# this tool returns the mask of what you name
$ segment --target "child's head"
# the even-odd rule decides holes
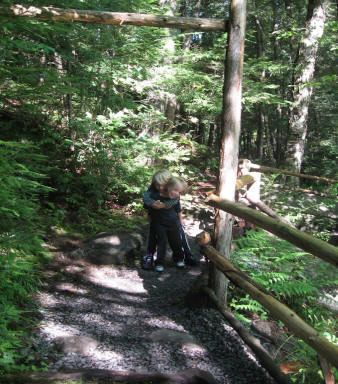
[[[161,192],[162,191],[163,191],[165,186],[171,177],[171,173],[169,171],[165,170],[160,170],[154,174],[152,180],[152,184],[155,188]]]
[[[171,177],[168,181],[165,187],[167,191],[169,198],[173,199],[178,197],[186,191],[187,185],[185,181],[177,177]]]

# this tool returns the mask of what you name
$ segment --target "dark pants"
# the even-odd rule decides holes
[[[173,222],[169,224],[165,225],[156,222],[152,222],[150,226],[150,233],[154,232],[157,246],[157,256],[156,265],[162,265],[164,261],[168,242],[173,252],[173,258],[176,262],[184,260],[184,253],[183,249],[181,236],[180,231],[180,225],[179,221],[177,222]]]
[[[154,226],[152,227],[150,223],[149,230],[147,244],[147,254],[155,255],[157,244],[157,242],[156,234]],[[185,233],[183,226],[179,223],[179,230],[181,238],[183,248],[184,256],[187,257],[191,257],[192,253],[188,242]]]

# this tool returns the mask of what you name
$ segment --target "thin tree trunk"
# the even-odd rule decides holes
[[[192,45],[193,37],[190,33],[188,36],[184,38],[183,45],[183,49],[187,51],[189,51],[190,50]],[[198,17],[199,15],[202,4],[202,0],[197,0],[195,4],[194,2],[194,8],[193,17]]]
[[[237,174],[240,132],[241,116],[242,71],[243,65],[246,18],[246,0],[232,0],[230,7],[230,19],[228,33],[227,48],[225,64],[225,72],[223,95],[222,128],[222,140],[220,156],[220,165],[218,183],[218,194],[224,198],[234,201],[235,197],[235,189]],[[216,216],[215,229],[216,249],[226,258],[230,258],[230,252],[232,236],[232,226],[233,220],[232,216],[222,211],[218,211]],[[213,267],[210,269],[210,278],[209,285],[214,290],[217,297],[222,303],[226,304],[227,290],[227,280],[222,272]]]
[[[265,134],[266,149],[269,159],[271,154],[270,147],[270,139],[267,115],[263,104],[261,102],[258,106],[257,117],[258,115],[258,122],[257,139],[256,143],[257,149],[256,153],[259,160],[261,162],[263,158],[263,138]],[[264,54],[264,47],[263,32],[262,25],[257,15],[257,5],[254,1],[256,15],[255,13],[254,17],[256,28],[256,55],[259,60]],[[265,70],[263,70],[260,76],[260,80],[264,82],[265,76]]]
[[[298,57],[294,67],[294,77],[293,102],[289,112],[289,136],[287,146],[287,150],[286,161],[290,169],[295,171],[300,172],[304,154],[304,150],[307,131],[308,110],[313,88],[311,83],[314,75],[316,58],[318,47],[318,42],[324,31],[325,15],[325,8],[329,0],[309,0],[308,7],[308,12],[304,36],[300,42],[298,52]],[[299,183],[296,179],[295,183]]]
[[[282,112],[282,108],[280,104],[277,104],[276,113],[277,122],[276,131],[276,149],[275,158],[277,166],[279,166],[281,162],[282,158],[282,142],[283,138],[282,137],[283,131]],[[276,33],[279,29],[278,14],[276,0],[271,1],[273,13],[273,28],[272,32],[273,46],[273,58],[275,62],[279,62],[279,58],[280,46],[279,41],[276,37]],[[280,96],[281,94],[281,89],[279,87],[275,92]]]
[[[212,147],[214,143],[214,139],[215,133],[217,127],[216,123],[211,123],[209,127],[209,129],[208,144],[207,142],[208,147]]]
[[[260,163],[261,161],[262,163],[263,155],[263,142],[264,122],[264,118],[262,115],[262,109],[261,105],[258,106],[257,115],[257,124],[258,122],[257,129],[256,148],[256,156]]]

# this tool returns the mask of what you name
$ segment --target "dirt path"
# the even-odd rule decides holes
[[[42,360],[49,361],[51,370],[90,368],[121,370],[130,370],[140,372],[175,372],[188,368],[198,368],[211,372],[219,383],[236,384],[268,384],[275,383],[258,364],[256,360],[237,335],[223,320],[216,310],[208,309],[191,309],[186,307],[184,301],[187,291],[201,272],[203,265],[178,271],[168,260],[164,273],[160,274],[134,267],[95,266],[81,260],[73,261],[62,247],[57,252],[56,262],[51,266],[46,283],[38,298],[41,305],[41,326],[35,332],[35,344]],[[60,351],[60,341],[64,337],[80,338],[84,335],[98,345],[91,349],[89,340],[84,352],[65,353]]]

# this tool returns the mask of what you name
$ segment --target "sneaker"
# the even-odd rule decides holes
[[[142,264],[142,268],[146,270],[151,270],[153,267],[153,259],[151,254],[147,254],[147,255],[143,257]]]
[[[191,265],[192,266],[197,265],[199,264],[199,260],[198,260],[192,255],[190,254],[185,256],[185,262],[187,265]]]
[[[184,261],[178,261],[176,264],[177,267],[180,268],[184,268],[185,266],[185,265]]]
[[[158,265],[156,266],[155,267],[155,271],[158,272],[163,272],[164,268],[162,265]]]

